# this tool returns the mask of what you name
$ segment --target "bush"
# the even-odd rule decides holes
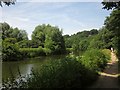
[[[76,58],[68,57],[66,58],[61,60],[57,60],[49,61],[45,64],[41,66],[42,67],[38,70],[32,70],[32,72],[30,78],[27,79],[27,82],[26,87],[31,88],[60,88],[70,88],[77,87],[81,88],[79,87],[84,87],[88,85],[88,83],[90,84],[96,79],[97,75],[97,73],[89,70],[90,69],[86,69],[82,64],[78,62]]]
[[[80,61],[81,63],[85,65],[85,67],[89,68],[89,69],[97,72],[103,70],[107,64],[108,60],[111,60],[101,51],[96,49],[93,49],[86,51],[83,55]]]

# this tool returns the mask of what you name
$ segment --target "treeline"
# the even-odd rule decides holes
[[[104,46],[100,43],[103,43],[103,41],[98,41],[98,37],[102,37],[101,36],[99,35],[101,31],[104,31],[105,33],[105,30],[99,30],[93,29],[89,31],[85,31],[79,32],[76,34],[70,35],[72,36],[66,35],[62,36],[62,29],[61,31],[58,27],[54,27],[48,24],[49,25],[44,25],[46,24],[36,26],[34,31],[33,32],[31,36],[33,38],[30,40],[29,41],[28,36],[25,30],[21,30],[17,28],[12,28],[9,24],[4,22],[5,23],[0,23],[1,30],[2,44],[2,55],[3,61],[19,60],[20,59],[30,57],[44,56],[48,55],[63,54],[71,52],[77,52],[81,51],[85,52],[88,49],[92,47],[95,47],[93,48]],[[106,46],[108,44],[109,36],[106,44],[107,42]],[[107,32],[106,32],[107,34],[109,33]],[[103,37],[103,38],[107,38],[105,37]],[[101,35],[103,36],[103,34]]]
[[[10,27],[10,25],[6,23],[0,23],[2,41],[2,55],[3,61],[12,60],[17,60],[22,58],[22,57],[26,58],[24,57],[33,57],[43,55],[60,54],[64,54],[66,51],[64,39],[62,35],[62,29],[61,31],[58,27],[54,27],[48,24],[49,25],[42,24],[44,25],[38,25],[35,29],[32,34],[32,40],[28,40],[28,38],[27,34],[25,30],[19,30],[18,28],[14,28]]]
[[[36,26],[35,29],[32,34],[32,39],[30,40],[29,41],[28,36],[25,30],[21,30],[17,28],[14,28],[10,27],[10,25],[6,23],[0,23],[1,30],[2,34],[1,33],[2,41],[2,53],[3,61],[7,61],[16,60],[22,59],[23,56],[24,58],[31,57],[44,56],[48,55],[63,54],[73,52],[73,53],[84,52],[87,50],[92,48],[97,49],[110,49],[111,47],[115,48],[116,42],[116,38],[114,34],[105,27],[100,28],[102,29],[96,30],[98,29],[93,29],[89,31],[82,31],[72,35],[71,36],[67,35],[62,36],[62,29],[61,31],[58,27],[54,27],[48,24],[49,25],[44,25],[46,24]]]
[[[92,48],[97,49],[109,49],[112,47],[116,49],[117,49],[116,44],[116,38],[117,38],[112,31],[110,31],[105,27],[100,28],[102,29],[96,30],[98,29],[93,29],[89,31],[82,31],[72,35],[71,36],[67,35],[62,36],[62,29],[61,31],[58,27],[54,27],[48,24],[49,25],[44,25],[46,24],[36,26],[34,31],[32,33],[32,39],[30,40],[29,41],[28,36],[25,30],[21,30],[17,28],[14,28],[10,27],[10,25],[6,23],[0,23],[1,30],[2,44],[2,53],[3,61],[12,60],[17,60],[22,59],[22,57],[26,58],[29,57],[33,57],[42,56],[59,54],[63,54],[71,52],[84,52],[87,50]]]
[[[97,49],[111,49],[111,47],[116,48],[115,45],[116,41],[116,37],[114,35],[114,33],[113,33],[106,28],[107,27],[103,27],[98,30],[96,29],[92,29],[91,31],[86,31],[78,32],[77,34],[71,35],[72,36],[66,35],[64,36],[66,48],[72,48],[73,51],[81,51],[86,52],[84,51],[88,50],[92,48]]]

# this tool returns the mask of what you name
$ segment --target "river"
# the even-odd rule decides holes
[[[65,58],[66,55],[56,55],[52,56],[46,56],[48,57],[44,56],[33,58],[28,59],[17,61],[12,61],[2,62],[2,79],[7,80],[5,79],[11,78],[12,73],[15,78],[19,75],[18,70],[18,66],[21,74],[21,75],[25,75],[30,74],[31,70],[31,68],[38,69],[40,66],[42,64],[49,60],[52,60]]]

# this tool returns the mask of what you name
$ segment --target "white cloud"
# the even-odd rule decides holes
[[[71,3],[39,3],[32,3],[29,2],[25,3],[16,3],[16,7],[12,8],[11,6],[11,9],[7,7],[8,8],[4,8],[3,7],[4,11],[3,21],[5,21],[11,25],[11,26],[26,30],[30,39],[31,35],[31,34],[35,27],[36,26],[39,24],[44,24],[42,23],[58,26],[58,27],[63,29],[63,34],[72,34],[79,31],[80,30],[89,30],[93,28],[91,27],[96,27],[97,23],[93,25],[89,25],[91,24],[88,19],[87,18],[87,23],[86,21],[85,23],[86,18],[83,16],[83,18],[79,17],[83,14],[84,15],[84,9],[78,11],[79,8],[74,8],[70,9],[70,7],[72,6]],[[74,18],[74,16],[78,16],[78,18]],[[84,18],[85,18],[85,20],[83,20]],[[63,11],[58,11],[61,10]],[[88,8],[87,6],[86,8]],[[93,19],[92,17],[91,19]],[[88,24],[89,22],[90,24]],[[64,10],[65,9],[67,10]]]

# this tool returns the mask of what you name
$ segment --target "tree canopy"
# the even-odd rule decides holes
[[[42,46],[43,48],[47,48],[54,52],[59,52],[57,51],[61,52],[65,50],[65,45],[64,40],[62,34],[62,30],[61,30],[57,27],[52,26],[48,24],[49,25],[42,24],[44,25],[38,25],[35,29],[32,34],[32,40],[33,42],[37,42],[38,46],[37,44],[37,47]]]
[[[103,9],[107,9],[108,10],[112,9],[116,9],[120,10],[120,1],[116,2],[116,0],[112,0],[112,2],[102,2],[103,6]]]
[[[16,0],[0,0],[0,5],[2,8],[3,4],[3,3],[8,6],[15,4]]]
[[[113,10],[110,15],[110,16],[107,17],[104,24],[107,29],[114,34],[115,38],[113,39],[114,41],[114,45],[117,51],[118,51],[119,57],[120,55],[120,42],[119,44],[120,40],[120,1],[118,2],[107,2],[103,3],[104,8],[103,6],[103,8],[109,10],[109,9],[113,9]]]

